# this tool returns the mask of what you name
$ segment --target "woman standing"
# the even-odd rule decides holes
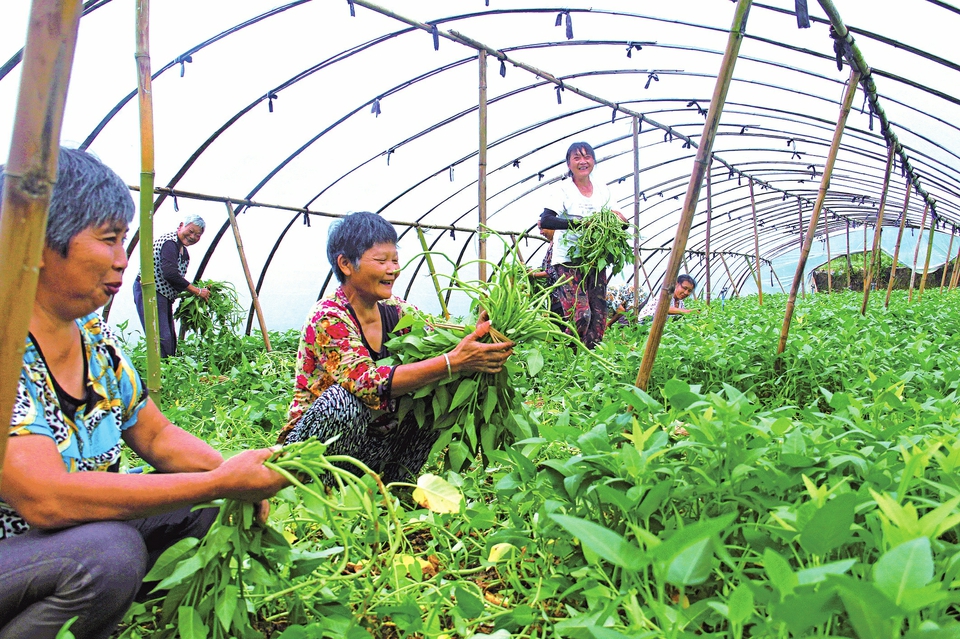
[[[385,483],[406,480],[419,472],[440,432],[428,427],[420,427],[412,411],[398,420],[397,397],[457,373],[499,373],[512,350],[513,343],[483,343],[479,341],[489,330],[490,321],[480,321],[476,329],[448,353],[420,362],[389,366],[377,363],[391,354],[384,345],[402,316],[414,308],[392,292],[400,270],[396,231],[389,222],[372,213],[358,211],[331,224],[327,246],[327,257],[341,285],[332,296],[315,303],[304,324],[298,350],[293,400],[288,413],[288,422],[279,435],[279,443],[290,443],[314,437],[323,442],[337,435],[327,450],[327,454],[353,456],[379,474]],[[356,473],[356,468],[346,464],[342,467]]]
[[[159,333],[162,358],[174,355],[176,351],[177,339],[173,316],[173,302],[181,292],[187,291],[205,300],[209,299],[210,293],[208,289],[195,287],[185,277],[189,263],[188,247],[194,245],[200,240],[205,228],[205,222],[200,216],[188,213],[175,231],[163,234],[154,241],[153,254],[156,283]],[[142,326],[145,328],[145,320],[141,277],[138,273],[133,288],[134,300]]]
[[[575,142],[567,149],[566,160],[571,180],[563,180],[553,192],[541,216],[540,228],[555,231],[552,262],[559,278],[567,278],[567,283],[557,288],[554,293],[556,301],[562,306],[564,317],[573,323],[583,344],[591,349],[602,340],[606,326],[606,293],[607,275],[605,271],[590,270],[585,273],[579,269],[571,252],[577,240],[576,228],[583,219],[610,205],[611,196],[606,184],[591,182],[591,175],[596,163],[595,151],[587,142]],[[622,214],[615,212],[626,222]]]

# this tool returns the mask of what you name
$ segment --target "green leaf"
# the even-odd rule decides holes
[[[926,537],[921,537],[903,543],[884,553],[877,561],[873,568],[873,579],[879,589],[899,606],[902,602],[907,591],[923,588],[933,579],[934,565],[930,540]]]
[[[833,576],[829,579],[835,586],[859,639],[875,639],[893,636],[894,624],[891,618],[899,613],[898,609],[872,583],[859,581],[847,576]]]
[[[179,584],[192,575],[203,568],[204,566],[199,555],[196,554],[178,563],[175,569],[169,576],[158,583],[154,590],[164,590]]]
[[[753,591],[747,583],[740,583],[731,594],[727,602],[728,608],[728,618],[732,623],[741,625],[751,617],[754,613],[754,598]]]
[[[800,544],[809,553],[823,557],[829,552],[847,542],[851,536],[851,527],[854,522],[854,510],[857,503],[857,497],[855,493],[843,493],[827,501],[822,508],[818,509],[804,527],[799,537]]]
[[[230,623],[234,615],[240,596],[239,590],[235,584],[226,584],[223,589],[219,592],[216,604],[216,615],[222,626],[225,632],[229,632],[230,627]]]
[[[652,550],[657,573],[664,579],[676,585],[691,585],[702,582],[709,573],[709,567],[713,554],[712,540],[715,535],[728,528],[737,517],[737,513],[732,512],[713,519],[705,519],[689,525],[674,532],[672,536]]]
[[[781,600],[787,595],[792,593],[798,584],[798,579],[787,560],[770,548],[765,548],[763,556],[763,564],[765,573],[773,586],[779,591]]]
[[[581,544],[589,548],[603,559],[615,565],[631,570],[641,570],[648,562],[642,550],[637,546],[629,542],[615,532],[591,521],[565,515],[553,514],[548,515],[569,533],[580,540]]]
[[[143,578],[145,582],[159,581],[169,576],[173,571],[179,561],[189,552],[199,544],[199,539],[191,537],[186,537],[178,541],[172,545],[163,552],[147,575]]]
[[[531,349],[526,354],[527,372],[530,377],[536,376],[542,369],[544,365],[544,359],[542,353],[537,349]]]
[[[484,613],[484,604],[480,597],[467,588],[459,585],[454,587],[453,592],[456,601],[457,607],[465,619],[475,619]]]
[[[178,622],[177,626],[181,639],[206,639],[208,631],[199,614],[192,606],[182,606],[178,608]]]
[[[460,382],[454,395],[449,408],[451,410],[462,404],[472,397],[476,393],[477,387],[477,381],[469,378],[463,378]]]

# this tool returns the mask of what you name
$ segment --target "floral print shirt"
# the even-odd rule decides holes
[[[391,385],[394,366],[378,366],[373,356],[364,344],[362,331],[351,313],[348,300],[342,288],[338,288],[332,296],[316,302],[301,330],[295,375],[294,396],[289,409],[287,423],[280,433],[279,442],[283,441],[305,412],[324,391],[335,383],[354,395],[371,410],[392,411]],[[416,307],[393,295],[390,299],[382,300],[378,304],[397,307],[400,317]]]
[[[9,436],[40,435],[49,437],[55,442],[68,472],[105,471],[115,466],[120,460],[122,432],[136,423],[138,413],[147,402],[147,392],[140,376],[102,319],[95,313],[76,320],[81,333],[87,373],[85,395],[72,418],[62,409],[54,380],[37,345],[28,336],[9,431]],[[21,534],[30,528],[13,508],[0,501],[0,539]]]

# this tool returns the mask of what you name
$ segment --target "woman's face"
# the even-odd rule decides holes
[[[693,284],[689,282],[678,282],[675,287],[674,295],[676,299],[684,300],[696,290]]]
[[[393,295],[393,286],[400,271],[399,256],[396,245],[392,243],[382,243],[375,245],[363,253],[356,267],[351,264],[341,255],[339,264],[346,277],[344,284],[363,296],[373,300],[388,299]]]
[[[191,223],[185,225],[182,223],[178,226],[177,234],[181,242],[188,247],[197,243],[200,239],[203,233],[203,229],[199,226],[197,224]]]
[[[584,178],[589,176],[595,165],[595,159],[584,149],[576,149],[570,156],[568,160],[568,167],[572,175],[575,179],[579,177]]]
[[[63,257],[56,251],[45,247],[42,256],[37,292],[38,298],[51,301],[59,312],[72,319],[86,315],[105,305],[121,288],[123,274],[128,264],[124,243],[128,229],[127,223],[121,221],[88,228],[76,235],[68,245],[67,257]]]

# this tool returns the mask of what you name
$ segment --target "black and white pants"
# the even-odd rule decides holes
[[[303,441],[311,437],[324,442],[335,436],[340,436],[327,447],[327,455],[347,455],[358,459],[379,475],[384,483],[408,481],[418,475],[440,433],[428,425],[421,427],[411,411],[399,423],[394,415],[386,414],[373,419],[373,413],[355,396],[339,385],[333,385],[321,394],[287,436],[285,443]],[[363,473],[357,467],[346,463],[338,463],[337,466],[359,475]],[[329,475],[322,478],[325,484],[332,485],[332,479]]]

